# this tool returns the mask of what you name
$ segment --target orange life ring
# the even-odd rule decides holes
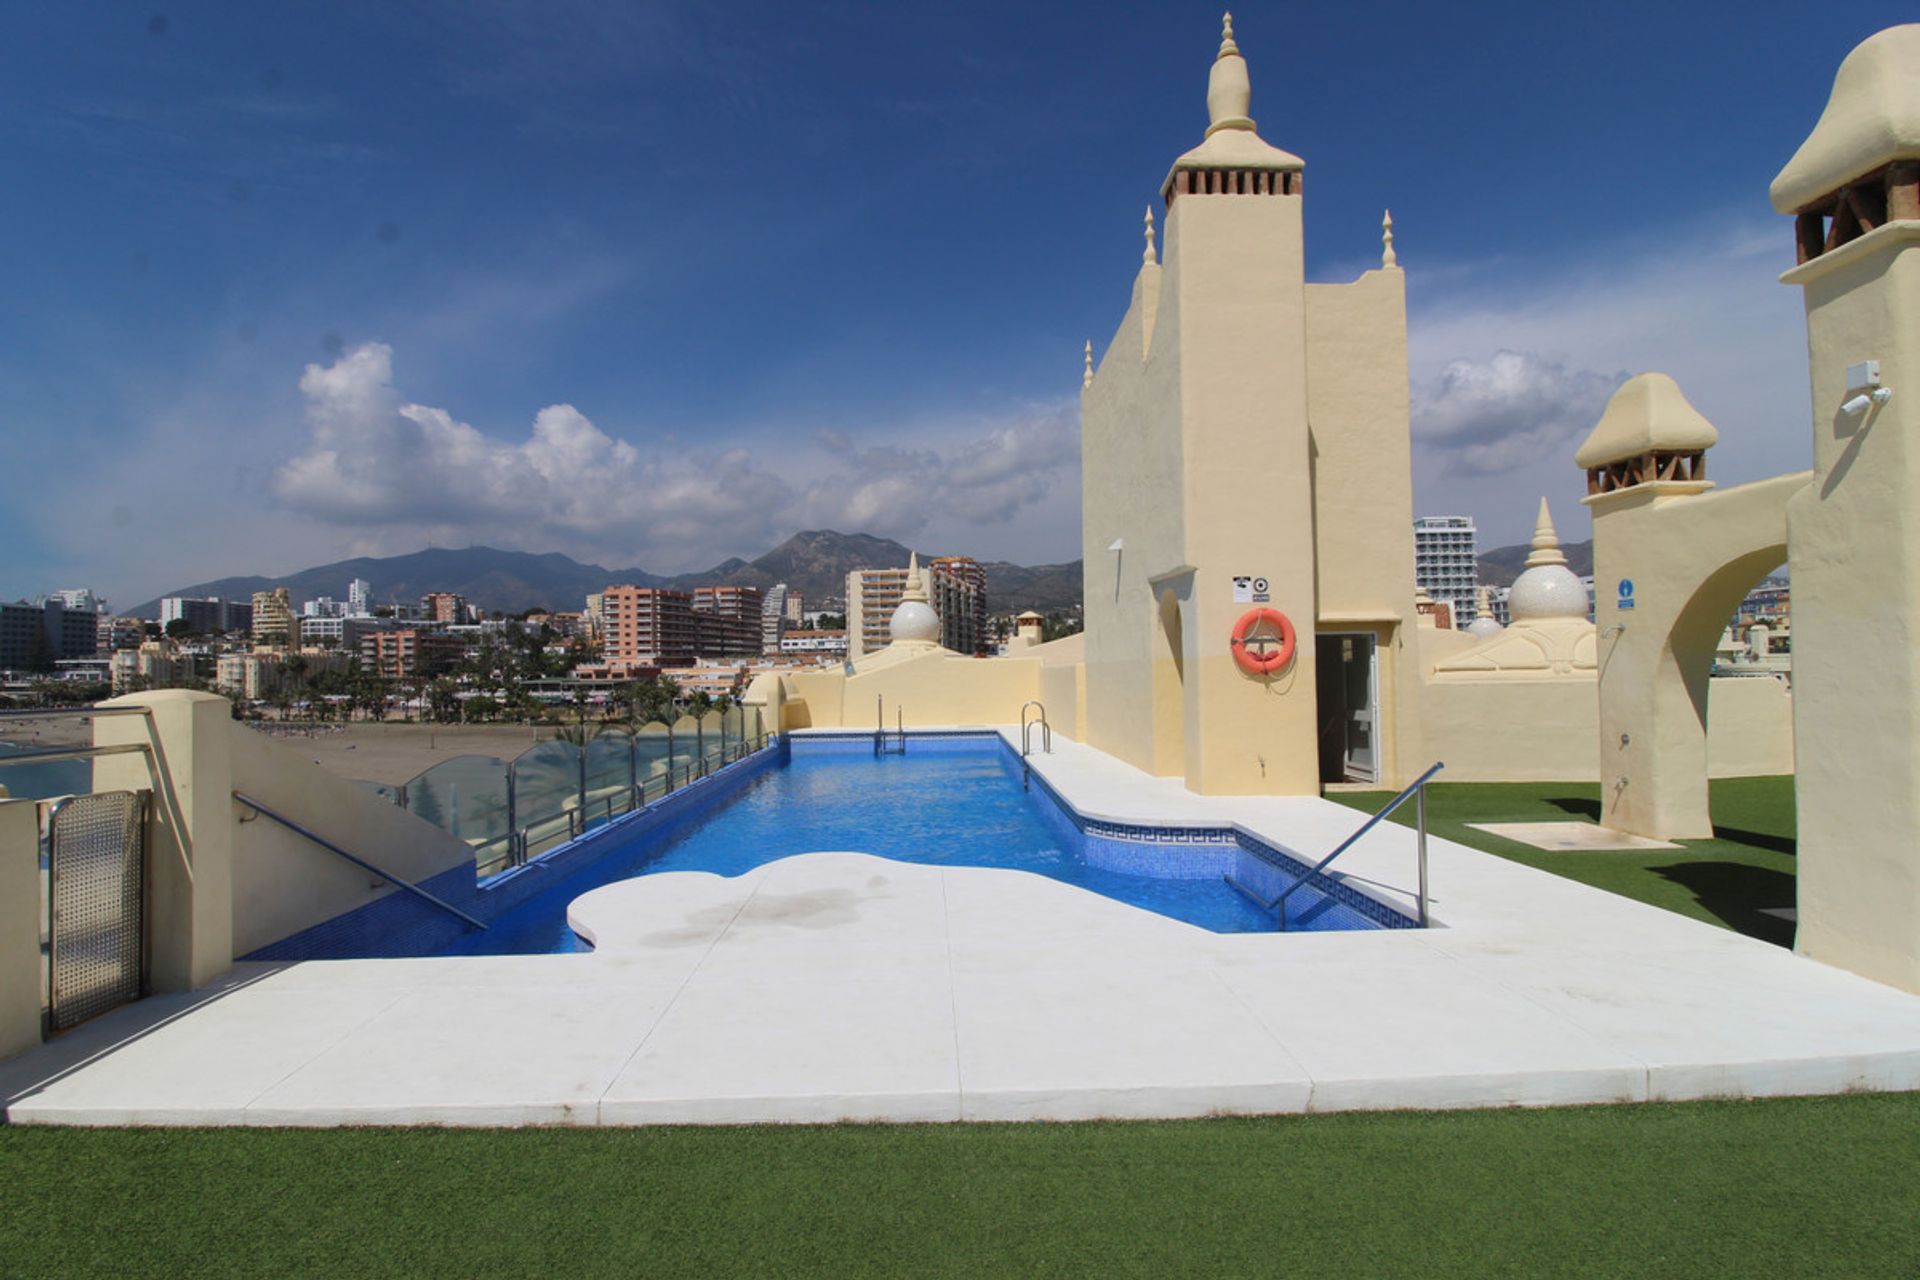
[[[1241,669],[1251,675],[1268,676],[1286,666],[1293,658],[1296,648],[1296,633],[1293,625],[1286,615],[1272,608],[1261,607],[1250,610],[1241,616],[1233,628],[1230,645],[1235,660]],[[1262,623],[1270,624],[1279,634],[1279,646],[1260,653],[1249,649],[1247,641]]]

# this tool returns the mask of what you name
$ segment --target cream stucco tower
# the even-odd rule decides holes
[[[1920,990],[1920,24],[1882,30],[1855,49],[1840,66],[1826,109],[1810,136],[1771,185],[1774,207],[1796,215],[1800,263],[1782,278],[1804,290],[1813,403],[1815,478],[1788,506],[1794,617],[1793,665],[1798,814],[1799,950],[1910,990]]]
[[[1204,793],[1313,794],[1321,784],[1316,713],[1316,641],[1325,564],[1316,541],[1316,469],[1331,446],[1334,491],[1351,484],[1368,510],[1354,516],[1377,533],[1347,544],[1363,559],[1339,562],[1359,616],[1391,637],[1412,626],[1411,500],[1407,453],[1403,285],[1391,260],[1354,285],[1308,287],[1304,279],[1301,159],[1262,140],[1251,118],[1249,74],[1228,19],[1208,81],[1209,124],[1201,144],[1177,159],[1161,191],[1166,207],[1163,262],[1154,256],[1151,226],[1128,313],[1082,392],[1086,646],[1086,736],[1089,744]],[[1237,666],[1229,643],[1237,618],[1262,603],[1292,621],[1297,647],[1290,663],[1268,676],[1250,675]],[[1309,425],[1317,385],[1325,392],[1326,440]],[[1312,326],[1310,292],[1329,288],[1322,329]],[[1348,445],[1370,430],[1378,457]],[[1327,344],[1324,361],[1309,353],[1317,338]],[[1363,556],[1378,549],[1379,573]],[[1371,495],[1387,494],[1384,513]]]

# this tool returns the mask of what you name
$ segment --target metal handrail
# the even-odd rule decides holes
[[[36,719],[63,716],[102,716],[135,714],[151,716],[151,708],[143,706],[104,707],[94,706],[0,710],[0,719]]]
[[[1412,783],[1400,792],[1385,806],[1373,815],[1313,867],[1280,892],[1273,900],[1262,904],[1266,910],[1278,910],[1281,929],[1285,928],[1284,902],[1293,892],[1318,875],[1337,858],[1410,798],[1418,797],[1417,812],[1417,849],[1418,871],[1417,908],[1419,927],[1428,927],[1427,834],[1425,816],[1425,787],[1431,778],[1445,767],[1443,762],[1435,762]]]
[[[482,931],[487,929],[487,925],[423,889],[416,884],[393,874],[354,854],[242,793],[234,790],[233,799],[337,855]]]
[[[108,755],[150,751],[147,743],[131,743],[106,746],[48,748],[11,754],[0,758],[0,767],[65,759],[85,758]]]

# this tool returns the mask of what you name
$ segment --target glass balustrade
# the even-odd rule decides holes
[[[469,754],[442,761],[400,787],[366,785],[475,848],[476,871],[483,878],[517,866],[627,812],[646,805],[767,745],[759,708],[735,707],[697,717],[685,714],[672,724],[655,721],[636,727],[619,724],[568,726],[554,739],[533,745],[511,761]]]

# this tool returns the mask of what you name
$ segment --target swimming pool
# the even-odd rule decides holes
[[[1289,882],[1305,866],[1223,828],[1204,830],[1117,829],[1079,819],[1035,778],[1032,791],[1022,789],[1019,758],[997,735],[911,736],[906,754],[874,756],[869,737],[805,737],[788,741],[786,763],[765,770],[716,806],[658,825],[635,824],[631,838],[622,838],[621,823],[598,836],[605,848],[592,860],[493,919],[488,930],[462,936],[437,954],[527,954],[590,950],[565,921],[568,904],[594,887],[633,877],[671,871],[703,871],[732,877],[779,858],[810,852],[855,851],[921,864],[1000,867],[1033,872],[1220,933],[1273,931],[1276,919],[1225,882],[1230,872],[1255,885]],[[1412,922],[1345,886],[1306,886],[1288,905],[1289,930],[1402,928]],[[1249,858],[1268,875],[1247,874]]]

